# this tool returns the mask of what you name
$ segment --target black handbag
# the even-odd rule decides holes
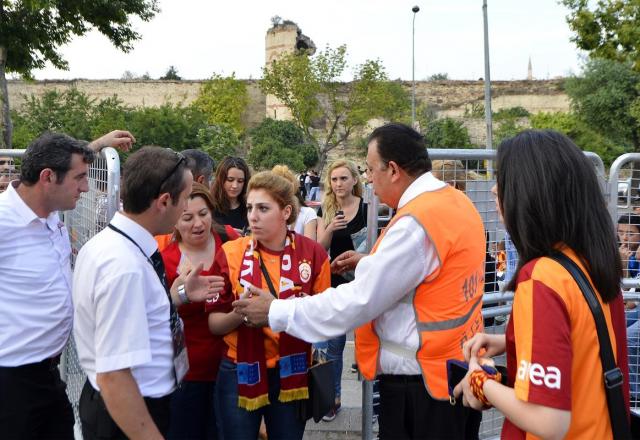
[[[604,376],[605,391],[613,434],[613,438],[617,440],[622,439],[640,438],[640,417],[631,411],[631,419],[627,419],[627,410],[623,393],[624,376],[616,364],[604,315],[597,297],[585,275],[576,263],[562,253],[558,252],[549,256],[563,266],[575,280],[581,291],[594,317],[600,349],[600,355]]]
[[[333,375],[333,361],[327,361],[320,359],[308,369],[307,378],[307,385],[309,393],[309,398],[297,401],[297,410],[299,419],[305,421],[311,418],[317,423],[327,414],[329,413],[335,403],[335,389]],[[278,298],[268,273],[260,257],[259,262],[262,273],[267,283],[270,292],[276,299]]]

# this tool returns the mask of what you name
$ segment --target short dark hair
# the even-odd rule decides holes
[[[161,193],[169,193],[174,206],[178,203],[180,193],[185,189],[184,171],[187,170],[186,162],[183,156],[169,148],[164,148],[153,146],[145,146],[129,156],[124,166],[123,173],[122,196],[124,212],[138,214],[144,212]]]
[[[552,254],[559,243],[564,243],[575,252],[583,263],[603,301],[610,302],[620,293],[619,283],[622,273],[622,265],[618,249],[615,229],[600,188],[594,167],[579,148],[566,135],[550,130],[527,130],[502,142],[497,151],[497,190],[506,228],[518,252],[519,258],[517,272],[528,262],[534,259]],[[515,290],[517,273],[507,286],[507,290]]]
[[[622,214],[618,219],[617,224],[628,225],[635,226],[638,230],[640,233],[640,216],[635,214],[629,213],[625,213],[627,214]]]
[[[377,140],[377,151],[383,161],[387,164],[392,160],[401,168],[411,176],[418,176],[431,170],[432,165],[427,150],[424,138],[420,133],[405,124],[397,123],[389,123],[375,129],[369,136],[368,143]]]
[[[187,166],[191,171],[195,180],[202,175],[208,184],[211,180],[212,174],[215,167],[215,162],[209,155],[202,151],[197,149],[189,149],[181,151],[187,160]]]
[[[67,135],[53,132],[45,132],[28,146],[22,159],[22,163],[20,171],[20,182],[28,186],[36,184],[42,171],[48,168],[54,171],[56,175],[56,183],[61,184],[71,167],[72,155],[75,154],[81,155],[84,163],[90,164],[94,161],[95,155],[93,151],[88,148],[88,142],[75,139]]]

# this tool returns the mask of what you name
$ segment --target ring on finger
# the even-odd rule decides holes
[[[249,322],[248,317],[246,316],[247,315],[243,316],[243,320],[247,325]]]

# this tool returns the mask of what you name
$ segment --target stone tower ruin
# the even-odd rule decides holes
[[[314,54],[316,49],[315,45],[310,38],[302,34],[301,30],[296,23],[288,20],[283,21],[280,17],[276,16],[272,18],[272,27],[267,31],[265,39],[265,66],[285,55],[298,50],[304,50],[309,56]],[[266,116],[278,120],[289,120],[292,118],[290,110],[280,101],[272,95],[266,95]]]

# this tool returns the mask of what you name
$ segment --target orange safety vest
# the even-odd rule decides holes
[[[484,328],[481,312],[482,295],[484,288],[485,234],[482,219],[470,200],[461,192],[447,185],[440,190],[424,192],[399,209],[387,229],[403,216],[412,216],[422,227],[434,245],[440,265],[438,269],[426,277],[416,288],[411,299],[415,315],[420,344],[415,356],[420,366],[426,389],[434,399],[448,399],[446,364],[447,359],[463,359],[462,344]],[[379,372],[379,355],[381,346],[385,346],[385,341],[380,341],[372,321],[355,330],[356,359],[360,370],[366,379],[373,380]],[[384,231],[372,249],[373,254],[384,235]]]

